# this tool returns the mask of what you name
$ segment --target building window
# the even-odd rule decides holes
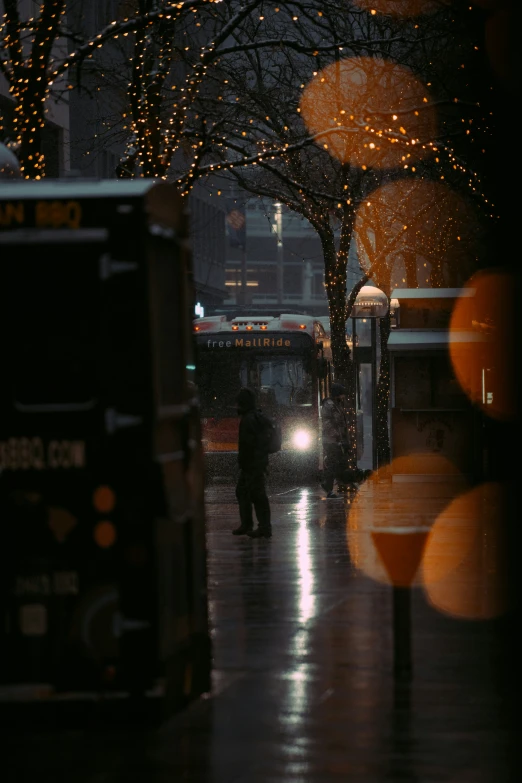
[[[225,273],[225,285],[227,289],[230,293],[232,295],[236,289],[241,285],[241,271],[239,267],[227,267]]]
[[[232,295],[235,290],[241,287],[242,280],[241,279],[241,269],[239,266],[235,267],[230,266],[226,268],[225,279],[225,284],[231,295]],[[257,270],[247,270],[247,286],[254,294],[259,287],[259,278]]]
[[[283,272],[283,286],[285,295],[298,295],[302,296],[303,290],[303,269],[302,265],[292,264],[285,264]]]
[[[252,274],[258,282],[258,286],[254,289],[256,293],[267,295],[277,296],[277,269],[275,264],[271,265],[257,266],[252,270]]]
[[[312,296],[315,298],[324,298],[325,294],[324,277],[324,272],[320,271],[314,270],[312,284]]]

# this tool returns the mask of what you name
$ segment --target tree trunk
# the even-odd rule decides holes
[[[336,251],[333,229],[326,230],[323,228],[319,233],[322,244],[325,266],[325,283],[328,301],[332,352],[335,380],[346,387],[346,406],[348,422],[350,448],[348,458],[348,466],[351,470],[357,466],[356,388],[355,366],[352,355],[346,339],[346,253]]]
[[[14,136],[19,145],[17,153],[22,174],[27,179],[41,179],[45,173],[45,163],[42,151],[43,131],[45,124],[45,111],[44,106],[49,90],[49,65],[51,54],[59,32],[61,16],[65,8],[65,0],[44,0],[40,4],[40,15],[31,20],[34,25],[33,39],[29,50],[29,45],[19,11],[20,4],[14,0],[4,0],[4,23],[8,32],[9,52],[11,58],[10,69],[4,61],[4,70],[10,83],[10,92],[16,103],[13,126]]]
[[[25,94],[21,106],[23,107],[19,112],[15,112],[15,117],[19,115],[21,122],[15,122],[15,137],[20,138],[20,145],[17,153],[22,174],[26,179],[41,179],[45,174],[45,163],[42,148],[44,121],[44,98],[35,90]]]
[[[390,312],[383,318],[379,319],[380,325],[380,369],[377,387],[377,412],[376,417],[377,461],[378,466],[382,467],[390,463],[390,448],[388,418],[389,414],[390,392],[390,360],[388,348],[388,341],[391,329],[391,319]]]
[[[391,381],[390,376],[390,359],[388,347],[388,342],[391,329],[391,317],[389,307],[387,315],[379,320],[380,367],[377,389],[376,433],[377,461],[378,469],[390,464],[391,458],[390,451],[389,418]],[[388,264],[380,264],[379,286],[386,293],[390,306],[391,290],[391,273]]]

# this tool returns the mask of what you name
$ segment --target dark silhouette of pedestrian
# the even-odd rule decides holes
[[[262,446],[262,438],[263,428],[258,416],[254,391],[248,388],[242,388],[236,398],[238,414],[240,418],[238,446],[238,460],[240,471],[236,489],[236,496],[239,504],[240,526],[231,532],[235,535],[247,535],[253,538],[270,538],[272,534],[271,527],[271,514],[269,502],[266,491],[265,478],[268,468],[268,454]],[[259,526],[254,530],[253,509]]]
[[[334,491],[334,483],[336,479],[339,485],[343,483],[347,468],[347,456],[349,452],[349,443],[348,420],[344,405],[346,390],[340,383],[332,383],[330,396],[324,400],[322,406],[322,435],[324,458],[322,487],[327,494],[327,499],[335,499],[343,497]]]

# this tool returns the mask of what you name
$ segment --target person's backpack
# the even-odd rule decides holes
[[[257,418],[259,425],[259,431],[260,449],[267,454],[275,453],[281,450],[282,444],[282,432],[279,423],[261,411],[257,411]]]

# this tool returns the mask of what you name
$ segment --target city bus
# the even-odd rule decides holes
[[[196,319],[193,326],[197,344],[196,355],[195,380],[199,396],[202,419],[202,436],[208,477],[212,478],[237,465],[238,418],[235,399],[240,387],[247,386],[255,391],[259,407],[280,422],[283,436],[282,450],[269,458],[273,474],[288,474],[299,478],[318,479],[322,468],[321,418],[321,401],[328,395],[333,373],[330,340],[321,322],[312,316],[296,314],[282,314],[278,316],[240,316],[228,320],[226,315],[209,316]]]
[[[206,591],[206,556],[201,416],[187,369],[194,363],[192,265],[186,245],[186,219],[179,196],[170,184],[145,180],[71,180],[0,183],[0,271],[4,305],[0,308],[3,374],[0,390],[0,504],[2,524],[0,611],[0,706],[9,713],[25,700],[69,707],[73,704],[155,704],[162,715],[178,710],[210,688],[211,654]]]

